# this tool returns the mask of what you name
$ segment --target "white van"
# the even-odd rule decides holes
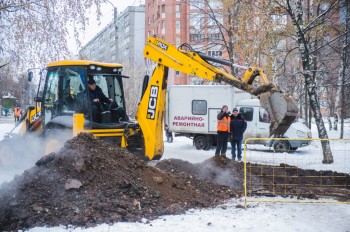
[[[194,145],[197,149],[209,150],[212,145],[216,146],[216,137],[217,115],[223,105],[227,105],[230,111],[236,106],[247,122],[247,129],[244,135],[244,139],[249,138],[269,138],[269,133],[270,119],[265,109],[261,107],[258,99],[252,99],[252,96],[248,93],[233,87],[226,85],[176,85],[168,87],[165,120],[170,132],[173,132],[177,136],[185,136],[193,139]],[[310,145],[309,141],[294,140],[292,141],[260,141],[253,142],[275,147],[274,148],[277,152],[295,150],[300,147]],[[311,138],[311,133],[310,129],[298,122],[292,124],[284,135],[285,138]]]
[[[237,105],[240,114],[244,117],[247,122],[247,128],[244,134],[244,139],[251,138],[269,138],[270,117],[267,112],[260,104],[259,99],[241,100]],[[283,152],[292,150],[296,150],[297,148],[309,145],[312,142],[309,140],[288,140],[290,141],[282,140],[278,141],[266,140],[254,140],[253,142],[258,144],[262,144],[268,146],[273,146],[275,151],[279,152]],[[310,129],[303,124],[299,122],[293,122],[284,135],[283,138],[298,138],[303,139],[312,137]]]

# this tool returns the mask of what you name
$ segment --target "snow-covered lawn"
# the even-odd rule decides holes
[[[69,231],[80,232],[116,232],[123,231],[162,232],[167,231],[171,232],[196,231],[200,232],[247,231],[255,232],[259,231],[268,232],[268,231],[275,232],[277,231],[290,232],[298,231],[303,232],[342,232],[349,231],[350,227],[350,223],[348,219],[350,215],[350,209],[349,205],[337,205],[299,204],[283,204],[279,203],[269,204],[266,203],[262,204],[254,203],[247,209],[235,207],[242,204],[243,199],[233,199],[223,205],[212,209],[198,210],[188,210],[184,215],[164,216],[154,221],[139,223],[117,223],[113,225],[103,224],[93,228],[75,228],[77,229],[60,227],[50,228],[34,228],[28,231],[35,232],[65,232]]]
[[[61,227],[47,228],[43,227],[30,229],[31,232],[42,232],[91,231],[105,232],[110,231],[195,231],[303,231],[318,232],[325,231],[329,232],[350,231],[350,204],[338,204],[272,203],[249,203],[247,210],[240,207],[244,205],[244,198],[239,199],[233,199],[222,205],[212,209],[190,210],[182,215],[168,216],[164,216],[154,221],[138,223],[117,223],[113,225],[109,225],[103,224],[93,228],[69,228]],[[299,149],[294,153],[275,153],[262,146],[256,146],[248,145],[248,158],[253,162],[268,164],[275,164],[286,163],[300,167],[321,170],[334,170],[350,173],[350,145],[342,143],[332,143],[332,146],[335,163],[331,165],[324,165],[321,163],[322,157],[322,151],[319,142],[313,142],[310,146]],[[198,151],[192,145],[192,140],[180,137],[175,137],[173,144],[165,143],[165,152],[162,159],[176,158],[195,163],[201,162],[213,156],[215,150],[203,151]],[[0,124],[0,140],[4,133],[12,129],[13,124]],[[339,137],[339,132],[333,131],[329,131],[329,138],[335,138]],[[316,127],[312,127],[313,137],[317,137]],[[345,137],[350,139],[350,131],[347,127]],[[328,201],[325,199],[320,199],[320,201]]]
[[[11,131],[13,129],[14,125],[14,123],[8,123],[6,120],[5,123],[1,123],[0,121],[0,142],[3,138],[5,133]]]

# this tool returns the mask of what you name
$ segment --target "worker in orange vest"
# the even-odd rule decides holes
[[[22,109],[18,106],[17,106],[14,111],[15,121],[16,122],[18,122],[20,117],[21,117],[22,111]]]
[[[215,156],[220,156],[226,157],[227,146],[229,133],[230,133],[230,111],[229,113],[228,108],[225,104],[217,116],[217,145],[216,149]]]

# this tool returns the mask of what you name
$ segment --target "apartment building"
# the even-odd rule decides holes
[[[180,0],[145,0],[145,34],[146,38],[151,37],[157,37],[165,40],[168,42],[178,46],[185,42],[188,42],[189,12],[189,8],[188,1]],[[169,70],[168,81],[168,85],[179,84],[188,84],[188,76],[175,70]]]
[[[137,6],[130,6],[118,15],[115,23],[114,20],[110,23],[82,48],[79,53],[81,58],[102,62],[115,62],[123,64],[125,66],[136,67],[144,62],[142,53],[145,39],[145,5],[141,5]]]
[[[206,53],[212,56],[221,57],[223,48],[221,45],[213,46],[208,47],[208,44],[221,38],[220,34],[214,20],[210,20],[207,15],[202,12],[209,7],[215,11],[222,8],[222,2],[213,0],[209,2],[209,6],[205,5],[203,0],[146,0],[145,3],[146,8],[145,11],[146,22],[145,29],[145,34],[146,38],[151,36],[163,39],[177,46],[181,45],[183,43],[188,43],[195,49]],[[203,79],[194,78],[190,78],[186,75],[175,70],[169,70],[168,85],[189,84],[203,81]],[[223,19],[219,17],[216,18],[222,23]]]

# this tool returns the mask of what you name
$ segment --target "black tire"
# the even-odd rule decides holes
[[[274,147],[274,151],[277,152],[281,153],[282,152],[289,152],[291,149],[290,145],[288,141],[275,141],[273,147]]]
[[[210,148],[210,142],[208,138],[208,137],[200,135],[201,136],[196,136],[194,139],[194,144],[197,150],[209,150]]]

